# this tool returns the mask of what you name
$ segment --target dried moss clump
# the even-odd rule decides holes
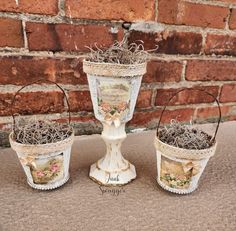
[[[159,135],[159,139],[163,142],[170,145],[181,148],[188,149],[192,149],[199,150],[209,148],[213,145],[213,143],[211,139],[212,137],[206,133],[198,129],[194,128],[190,125],[185,125],[181,124],[175,120],[172,120],[170,124],[171,125],[167,127],[167,126],[160,130]]]
[[[45,121],[33,119],[22,119],[22,118],[16,122],[13,135],[13,138],[16,142],[24,144],[33,144],[31,145],[44,144],[53,143],[57,142],[62,141],[71,136],[73,132],[73,128],[68,124],[60,124],[56,122],[49,121]]]
[[[128,45],[127,43],[127,39],[126,37],[120,42],[116,41],[113,45],[108,48],[104,50],[100,49],[95,43],[95,48],[87,47],[90,51],[90,52],[86,60],[88,61],[102,63],[107,63],[126,64],[140,64],[146,62],[150,55],[149,53],[157,49],[151,50],[146,51],[144,50],[143,41],[139,41],[139,44],[133,43],[132,43]]]

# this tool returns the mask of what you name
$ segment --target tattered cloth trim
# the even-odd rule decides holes
[[[128,64],[100,63],[92,62],[84,60],[83,63],[83,71],[88,74],[92,75],[101,76],[118,77],[137,76],[144,75],[146,72],[146,67],[147,65],[145,61],[145,63],[137,64]]]
[[[214,155],[216,150],[217,143],[215,142],[213,146],[209,148],[205,149],[198,150],[192,149],[185,149],[172,146],[162,142],[158,137],[155,137],[155,141],[154,142],[156,149],[165,155],[168,156],[176,158],[194,160],[199,160],[203,159],[208,158]]]
[[[68,147],[72,146],[74,139],[74,133],[72,133],[72,135],[66,139],[55,143],[41,144],[34,145],[26,144],[19,143],[14,140],[13,139],[13,134],[12,132],[9,136],[9,139],[12,149],[18,153],[25,155],[34,155],[38,156],[43,155],[48,155],[48,154],[62,151],[66,150]]]

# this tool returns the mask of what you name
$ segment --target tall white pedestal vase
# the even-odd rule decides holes
[[[103,128],[102,137],[106,144],[106,155],[91,166],[89,175],[91,179],[102,185],[124,185],[136,178],[136,174],[135,167],[127,160],[122,155],[121,150],[121,145],[126,136],[125,127],[125,123],[132,118],[137,98],[141,83],[142,77],[146,72],[146,63],[136,64],[129,64],[103,63],[92,62],[84,60],[83,63],[83,67],[84,71],[87,75],[95,116],[99,120],[103,123]]]

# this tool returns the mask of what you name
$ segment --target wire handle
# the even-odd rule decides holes
[[[159,129],[161,121],[162,118],[167,106],[169,106],[169,104],[173,98],[179,94],[179,93],[187,90],[198,91],[204,92],[206,94],[212,97],[217,104],[218,108],[219,116],[216,129],[214,135],[212,139],[212,141],[215,141],[216,136],[218,131],[221,120],[222,115],[221,110],[220,104],[217,98],[212,94],[203,89],[198,89],[184,88],[186,89],[182,89],[178,91],[170,97],[170,98],[167,103],[164,107],[161,113],[157,128],[157,132],[156,134],[158,138],[159,133]]]
[[[70,105],[64,89],[58,84],[55,82],[48,80],[43,79],[39,79],[31,83],[25,85],[18,90],[15,94],[11,102],[11,106],[10,104],[11,110],[11,115],[13,119],[13,131],[15,134],[15,126],[16,122],[14,112],[13,114],[13,109],[16,99],[17,95],[25,88],[31,85],[35,84],[39,82],[46,82],[56,85],[63,93],[64,97],[65,97],[68,108],[69,120],[68,118],[69,122],[70,125],[71,121],[71,116]]]

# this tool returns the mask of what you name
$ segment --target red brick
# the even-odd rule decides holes
[[[236,9],[233,9],[230,17],[229,25],[230,29],[236,29]]]
[[[224,7],[201,4],[192,3],[179,0],[173,0],[169,1],[163,0],[159,0],[158,5],[158,21],[166,23],[175,24],[179,24],[197,26],[203,27],[220,28],[224,28],[226,19],[229,13],[228,8]]]
[[[227,121],[231,121],[236,120],[236,115],[232,115],[234,116],[229,116],[227,119]]]
[[[24,45],[23,34],[22,29],[22,25],[21,21],[13,19],[5,18],[0,18],[0,47],[23,47]]]
[[[226,84],[224,85],[223,85],[220,96],[220,102],[224,103],[227,102],[236,102],[236,85],[234,84]]]
[[[147,83],[158,82],[178,82],[181,80],[182,68],[182,63],[177,61],[171,61],[157,60],[153,60],[149,62],[147,66],[147,73],[144,75],[143,82]]]
[[[177,23],[178,7],[179,1],[177,0],[167,0],[169,1],[163,0],[159,0],[158,3],[158,21],[161,22],[170,24],[174,24]]]
[[[196,117],[197,119],[201,119],[218,118],[219,116],[219,112],[218,107],[206,107],[202,108],[198,108],[197,110]],[[222,116],[228,116],[230,114],[232,107],[228,106],[221,106],[221,110]]]
[[[9,12],[17,12],[22,13],[22,12],[26,13],[41,14],[52,15],[56,15],[58,12],[58,0],[42,0],[38,1],[32,0],[19,0],[18,2],[19,4],[17,5],[15,0],[1,0],[0,9],[0,11]]]
[[[66,16],[74,18],[93,19],[97,19],[120,20],[128,21],[145,20],[154,20],[155,10],[155,1],[151,0],[133,0],[125,1],[103,0],[98,1],[90,0],[65,0],[65,6]]]
[[[154,123],[157,125],[158,121],[159,121],[160,117],[161,110],[154,110],[156,111],[140,112],[135,112],[133,118],[128,124],[130,126],[146,126],[150,125]],[[194,113],[194,109],[190,108],[183,108],[185,109],[168,110],[167,109],[163,115],[163,117],[161,123],[170,123],[171,119],[177,119],[177,120],[182,122],[185,121],[185,122],[190,121]]]
[[[152,92],[152,90],[141,90],[139,93],[137,101],[136,108],[147,108],[151,106]]]
[[[211,60],[189,60],[187,64],[186,71],[186,79],[192,81],[213,81],[236,80],[236,63],[235,61],[231,61]]]
[[[14,105],[13,110],[14,113],[18,113],[22,115],[33,114],[40,114],[62,112],[64,109],[64,100],[63,102],[64,97],[62,92],[52,91],[54,92],[45,92],[40,91],[36,92],[22,92],[17,96],[16,101]],[[13,93],[0,93],[0,116],[4,116],[9,115],[11,114],[11,110],[10,106],[14,95]]]
[[[187,2],[182,2],[179,6],[179,11],[177,17],[177,21],[181,24],[196,26],[204,27],[219,28],[224,28],[226,23],[226,19],[229,13],[229,12],[228,8],[224,7],[208,5],[204,4],[198,4]]]
[[[119,40],[122,35],[121,30],[117,33],[111,33],[111,29],[109,26],[101,25],[82,25],[60,24],[53,24],[33,23],[29,22],[26,26],[26,30],[28,38],[29,45],[29,49],[37,51],[43,50],[60,51],[89,51],[85,46],[93,46],[96,42],[98,46],[105,47],[111,45],[115,40]]]
[[[153,122],[157,124],[159,116],[160,116],[160,110],[154,110],[156,111],[140,112],[135,112],[132,119],[128,124],[128,126],[143,126],[147,127],[149,125],[147,124],[153,123]]]
[[[27,56],[17,57],[14,56],[10,57],[0,57],[0,84],[4,84],[23,85],[30,83],[39,79],[44,79],[53,81],[58,83],[67,84],[87,84],[87,79],[85,74],[82,69],[82,62],[77,59],[59,59],[47,58],[31,57]]]
[[[195,90],[198,89],[203,89],[212,94],[216,97],[218,96],[218,92],[219,88],[218,86],[208,86],[204,87],[195,87],[190,89],[192,90],[187,90],[179,93],[176,97],[173,98],[169,104],[170,105],[183,105],[190,104],[205,103],[209,103],[214,102],[214,99],[200,91]],[[168,101],[176,92],[180,90],[181,89],[159,89],[157,90],[156,101],[156,105],[166,105]]]
[[[74,131],[76,136],[81,135],[88,135],[95,134],[99,133],[100,134],[102,130],[102,125],[99,120],[98,120],[90,113],[83,112],[82,115],[73,115],[72,113],[71,121],[74,128]],[[64,123],[68,122],[68,118],[66,117],[63,118],[55,120],[60,123]]]
[[[90,93],[89,91],[70,91],[69,94],[69,101],[71,109],[72,112],[85,111],[92,111],[93,109],[91,100]]]
[[[236,3],[236,0],[214,0],[217,1],[227,3]]]
[[[54,78],[57,83],[68,84],[74,84],[72,85],[79,84],[88,84],[86,75],[83,71],[83,68],[82,61],[77,59],[55,59],[55,63],[54,68],[53,66],[51,70],[50,66],[47,70],[49,71],[47,73],[45,70],[44,74],[45,72],[48,76],[48,78],[50,78],[54,77]]]
[[[29,49],[32,50],[46,50],[59,51],[63,50],[62,46],[64,45],[62,44],[61,44],[59,36],[57,30],[58,25],[54,24],[33,23],[32,23],[30,22],[26,24],[26,31],[28,39]],[[69,41],[69,36],[68,39]]]
[[[171,110],[166,110],[163,115],[163,117],[161,123],[171,123],[169,122],[173,119],[175,119],[181,122],[188,122],[192,120],[194,113],[195,109],[189,108],[183,108],[179,109]]]
[[[198,33],[188,32],[169,31],[165,31],[158,33],[147,33],[139,31],[132,31],[129,39],[129,43],[134,42],[138,43],[138,40],[143,40],[145,49],[154,49],[158,44],[159,48],[156,52],[158,53],[175,54],[199,54],[201,50],[202,44],[202,35]]]
[[[205,52],[207,54],[226,55],[236,55],[236,36],[225,35],[209,34],[208,34],[206,39]]]
[[[92,122],[99,123],[99,122],[95,117],[91,115],[86,115],[86,114],[82,116],[76,116],[72,115],[71,118],[71,122],[75,122],[73,123],[78,122],[76,123],[81,122],[83,123],[88,122]],[[68,117],[65,117],[57,119],[53,120],[56,121],[60,123],[64,123],[68,122]]]

